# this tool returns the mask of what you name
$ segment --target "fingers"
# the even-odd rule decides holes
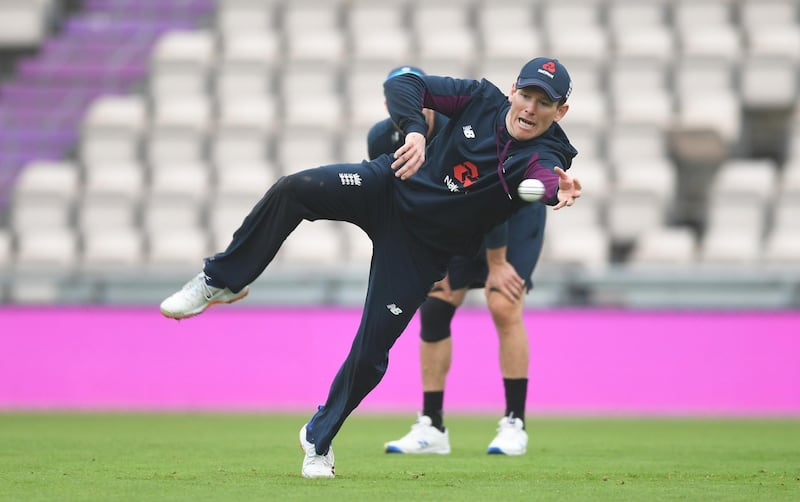
[[[525,280],[521,278],[514,268],[509,262],[502,265],[496,265],[490,268],[486,283],[486,290],[487,294],[494,292],[499,293],[510,302],[516,302],[522,297],[525,291]]]
[[[572,206],[575,202],[575,200],[581,196],[582,185],[578,179],[570,177],[561,167],[555,166],[554,171],[559,177],[559,185],[560,189],[558,195],[559,201],[553,208],[554,210],[558,210],[564,207]]]
[[[560,198],[558,204],[556,204],[553,208],[554,210],[558,210],[564,207],[572,206],[574,203],[574,197],[571,195],[564,195],[563,198]]]
[[[392,170],[396,170],[404,165],[411,159],[412,155],[409,151],[408,145],[404,145],[397,150],[394,154],[395,159],[391,165]]]
[[[448,277],[445,277],[445,278],[438,282],[437,283],[441,287],[441,291],[448,297],[448,299],[452,297],[452,290],[450,286]]]
[[[518,281],[516,285],[515,294],[515,298],[518,300],[522,298],[525,292],[525,282],[522,278],[518,278]]]
[[[416,173],[424,162],[424,151],[417,153],[415,149],[410,148],[408,145],[405,145],[397,150],[394,155],[396,160],[391,164],[391,168],[396,171],[395,176],[404,180]]]
[[[569,180],[569,177],[564,170],[560,167],[556,166],[553,171],[558,175],[560,179],[565,180]]]
[[[402,180],[406,180],[416,173],[421,165],[421,163],[407,163],[402,167],[395,172],[395,177],[396,177]]]
[[[519,279],[519,282],[515,281],[498,288],[490,288],[490,292],[494,291],[498,292],[508,300],[513,303],[517,302],[523,297],[525,289],[525,284],[524,280]]]
[[[523,279],[517,276],[508,283],[502,292],[506,298],[513,302],[519,300],[522,296],[524,292],[525,283]]]

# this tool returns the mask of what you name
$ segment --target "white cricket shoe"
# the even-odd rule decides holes
[[[181,289],[164,300],[160,306],[160,311],[164,316],[175,319],[182,319],[198,315],[212,305],[222,303],[232,303],[246,297],[249,291],[248,286],[236,294],[227,288],[219,288],[206,284],[205,273],[201,272],[184,285]]]
[[[320,455],[316,452],[315,445],[307,440],[306,431],[307,433],[307,424],[301,428],[299,435],[300,444],[305,454],[302,466],[301,473],[304,478],[332,478],[335,476],[334,455],[332,445],[325,455]]]
[[[385,446],[386,453],[429,454],[449,454],[451,450],[450,447],[448,429],[442,432],[432,425],[430,417],[423,415],[419,415],[415,424],[411,426],[411,431],[399,440],[387,442]]]
[[[513,416],[504,417],[499,421],[499,425],[496,436],[489,445],[487,452],[489,454],[522,455],[526,453],[528,438],[528,434],[523,428],[524,424],[522,420],[513,418]]]

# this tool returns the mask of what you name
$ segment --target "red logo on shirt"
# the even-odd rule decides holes
[[[454,176],[465,188],[469,186],[478,179],[478,169],[476,165],[471,162],[467,161],[454,167]]]
[[[555,62],[550,61],[543,64],[542,67],[544,69],[550,73],[555,73],[556,71],[556,67],[554,63]]]

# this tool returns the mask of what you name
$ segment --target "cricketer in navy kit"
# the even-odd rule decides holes
[[[509,97],[489,82],[407,74],[385,81],[384,90],[391,119],[406,133],[405,143],[397,152],[359,163],[329,165],[297,172],[279,179],[248,214],[226,250],[207,259],[203,271],[160,304],[162,315],[178,319],[197,315],[214,303],[230,303],[246,296],[247,286],[263,272],[289,234],[304,220],[330,219],[355,223],[372,239],[374,249],[362,319],[349,353],[333,381],[326,402],[302,429],[299,438],[305,453],[301,474],[308,478],[334,477],[334,460],[331,442],[348,416],[383,377],[387,369],[389,351],[424,300],[433,283],[443,277],[452,255],[474,255],[480,248],[485,232],[507,219],[525,204],[516,193],[516,186],[525,178],[538,178],[546,188],[543,200],[556,209],[572,205],[580,195],[581,185],[561,168],[568,167],[575,152],[561,128],[555,123],[566,111],[565,100],[572,87],[566,69],[554,60],[533,60],[524,65]],[[426,146],[423,107],[433,109],[451,117],[447,127]]]
[[[445,387],[452,357],[451,323],[457,308],[461,306],[469,289],[484,288],[488,307],[492,315],[499,341],[499,357],[505,397],[505,412],[499,423],[496,435],[486,450],[490,454],[521,455],[526,453],[528,435],[525,429],[525,409],[528,384],[529,346],[527,332],[522,318],[524,294],[533,287],[532,274],[542,249],[547,206],[540,204],[526,204],[507,221],[495,227],[485,237],[482,251],[473,256],[456,256],[450,262],[445,279],[436,283],[420,309],[420,364],[422,376],[422,409],[409,433],[397,440],[386,442],[384,448],[387,453],[436,454],[450,454],[449,430],[445,426],[443,415]],[[405,136],[391,118],[374,123],[367,135],[367,149],[370,160],[384,153],[392,154],[404,144]],[[443,130],[449,119],[442,114],[429,109],[423,109],[428,125],[426,136],[428,142]],[[391,69],[386,80],[410,72],[424,77],[425,72],[418,67],[407,65]]]
[[[531,275],[541,250],[543,235],[539,229],[544,227],[546,219],[545,207],[540,204],[526,204],[506,222],[496,227],[487,234],[484,246],[492,248],[503,245],[527,250],[520,256],[515,256],[513,263],[521,277],[525,278],[528,290],[532,287]],[[374,124],[369,131],[367,139],[368,156],[372,160],[383,154],[392,153],[404,144],[404,136],[391,119],[387,118]],[[459,277],[450,276],[450,286],[454,288],[467,287],[474,288],[483,286],[486,270],[485,257],[481,252],[473,256],[456,256],[449,270],[459,269]],[[449,120],[443,113],[435,112],[431,127],[426,135],[429,140],[441,132]],[[574,149],[569,155],[570,160],[578,153]],[[521,244],[508,244],[509,238]],[[565,164],[564,169],[568,169],[571,162]],[[422,73],[417,68],[414,73]],[[398,69],[394,73],[403,71]],[[522,229],[533,229],[528,231]]]

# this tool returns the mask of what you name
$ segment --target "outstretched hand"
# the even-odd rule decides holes
[[[555,167],[554,171],[559,177],[558,185],[559,189],[557,193],[558,203],[554,208],[555,211],[566,206],[572,206],[577,198],[581,197],[582,186],[578,179],[570,176],[561,167]]]
[[[416,132],[412,132],[406,135],[404,144],[394,152],[395,161],[391,164],[391,168],[395,171],[395,176],[402,180],[406,180],[417,172],[424,162],[425,158],[426,138],[423,134]]]

